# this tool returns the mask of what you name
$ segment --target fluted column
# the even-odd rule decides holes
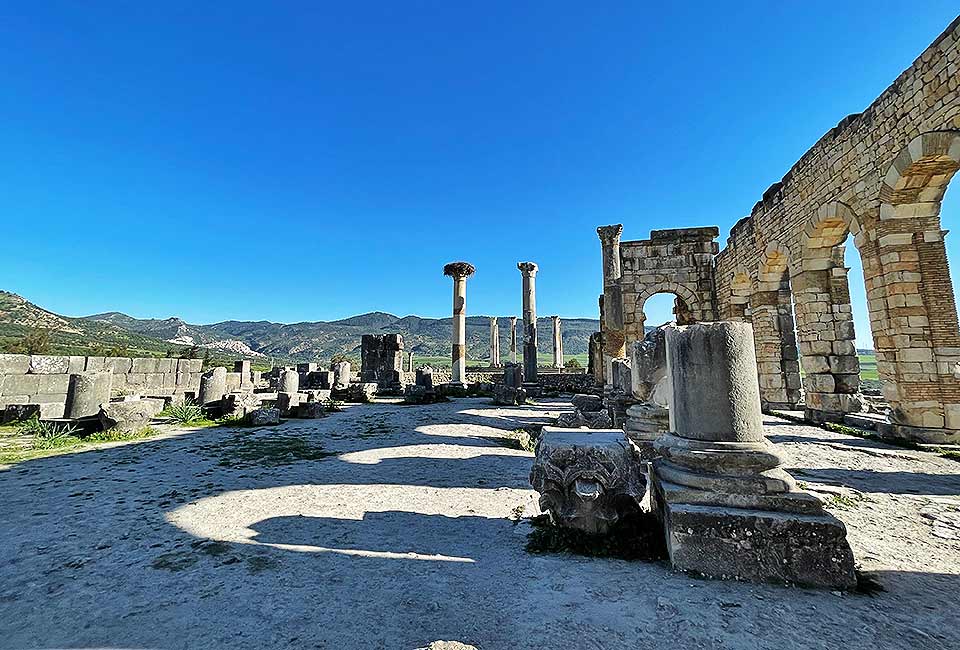
[[[510,362],[516,364],[517,362],[517,335],[516,333],[517,317],[509,317],[510,325]]]
[[[466,314],[466,279],[475,273],[475,267],[467,262],[455,262],[445,265],[443,274],[453,278],[453,307],[452,360],[451,383],[465,383],[466,371],[466,344],[465,340]]]
[[[535,279],[538,268],[537,264],[532,262],[520,262],[518,268],[522,274],[522,311],[524,324],[523,341],[523,368],[524,382],[533,383],[537,382],[537,324],[535,294]]]

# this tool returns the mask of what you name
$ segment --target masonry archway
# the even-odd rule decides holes
[[[675,297],[673,310],[674,320],[678,325],[688,325],[705,320],[701,302],[695,293],[682,285],[673,283],[648,287],[638,294],[636,305],[635,318],[639,328],[639,332],[644,332],[646,317],[644,310],[644,305],[648,299],[655,295],[662,294],[671,294]]]
[[[797,408],[801,401],[802,388],[795,326],[790,276],[791,259],[788,249],[778,242],[772,241],[766,246],[758,265],[756,286],[750,298],[750,319],[753,325],[761,398],[764,408],[792,410]]]
[[[855,242],[864,242],[860,222],[848,206],[840,202],[831,202],[821,206],[810,219],[801,235],[800,264],[791,280],[796,310],[796,324],[804,376],[806,415],[816,421],[842,421],[844,414],[861,410],[862,402],[859,396],[860,371],[852,309],[847,275],[849,270],[844,264],[845,242],[853,234]],[[871,265],[865,260],[864,269]]]
[[[950,441],[960,429],[960,334],[955,301],[940,219],[941,202],[948,185],[960,167],[960,131],[933,131],[918,136],[896,156],[887,169],[880,187],[879,218],[863,231],[861,248],[879,374],[885,380],[884,393],[891,406],[891,421],[897,435],[922,438],[927,441]],[[867,257],[873,261],[868,272]]]
[[[752,313],[750,307],[751,298],[754,291],[753,281],[748,271],[742,265],[734,272],[730,282],[730,295],[726,303],[725,319],[750,322],[752,318]]]

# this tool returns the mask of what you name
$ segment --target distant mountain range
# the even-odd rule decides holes
[[[266,321],[228,321],[207,325],[192,325],[178,318],[158,319],[138,319],[119,312],[111,312],[78,318],[64,317],[45,310],[14,294],[0,291],[0,343],[12,340],[31,329],[49,330],[56,346],[75,354],[93,353],[83,351],[118,346],[149,353],[177,353],[195,346],[215,351],[218,355],[264,360],[271,358],[278,362],[328,360],[336,354],[358,357],[361,335],[366,334],[399,333],[403,335],[406,349],[422,357],[444,357],[450,354],[452,318],[434,319],[415,316],[398,317],[388,313],[374,312],[339,320],[283,324]],[[568,319],[562,321],[564,353],[569,355],[587,353],[589,336],[599,329],[599,321],[594,319]],[[467,318],[467,335],[468,358],[479,361],[489,358],[489,316],[472,316]],[[540,353],[552,353],[551,319],[538,319]],[[501,350],[505,360],[509,350],[509,322],[505,316],[500,322]]]

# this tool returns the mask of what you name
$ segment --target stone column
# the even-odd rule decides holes
[[[280,375],[278,387],[278,392],[287,393],[297,393],[299,390],[299,381],[300,377],[298,372],[294,370],[283,370]]]
[[[500,360],[500,348],[498,319],[495,317],[490,317],[490,367],[498,367],[501,365]]]
[[[658,457],[653,461],[651,502],[664,524],[668,554],[675,567],[709,576],[849,589],[855,586],[854,560],[843,523],[825,512],[819,499],[798,489],[792,477],[781,468],[782,458],[764,437],[753,334],[749,323],[716,322],[669,328],[666,334],[667,370],[671,383],[670,431],[653,444]]]
[[[110,401],[110,393],[112,385],[112,372],[91,372],[79,373],[70,375],[66,398],[65,417],[71,419],[92,416],[96,416],[100,410],[100,405]]]
[[[535,279],[538,268],[537,264],[532,262],[520,262],[518,268],[522,274],[522,309],[524,325],[523,342],[523,364],[524,382],[529,383],[537,383],[537,323],[535,293]]]
[[[413,372],[415,372],[414,365],[414,354],[411,350],[408,354],[408,371],[412,373]]]
[[[207,405],[221,401],[226,393],[226,379],[227,371],[226,367],[216,367],[205,373],[201,378],[199,393],[199,401],[201,405]]]
[[[564,363],[562,343],[561,326],[561,321],[559,316],[553,316],[552,318],[553,350],[553,363],[554,367],[561,369],[564,367]]]
[[[516,333],[517,317],[509,317],[510,325],[510,362],[516,364],[517,362],[517,335]]]
[[[622,224],[599,227],[597,230],[602,246],[604,299],[602,307],[604,324],[602,341],[604,354],[603,373],[605,391],[609,391],[612,377],[612,361],[616,358],[626,357],[621,280],[620,238],[622,233]]]
[[[451,383],[465,384],[466,376],[466,339],[465,335],[466,321],[466,280],[475,273],[475,267],[467,262],[455,262],[444,265],[443,274],[453,278],[453,329]]]

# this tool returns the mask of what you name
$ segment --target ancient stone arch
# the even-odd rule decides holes
[[[805,403],[809,412],[845,413],[859,411],[861,403],[859,397],[860,371],[847,274],[849,269],[844,265],[845,243],[850,233],[863,244],[862,228],[852,209],[843,202],[833,201],[821,204],[809,218],[800,236],[800,261],[791,279],[796,321],[797,335],[804,373]]]
[[[765,246],[757,268],[757,283],[750,299],[750,310],[753,326],[762,404],[767,408],[791,410],[797,408],[801,397],[801,386],[790,282],[791,256],[788,248],[778,241],[772,240]]]
[[[940,218],[941,202],[948,185],[960,167],[960,130],[942,130],[923,133],[915,137],[900,151],[887,168],[880,186],[879,219],[864,233],[861,251],[874,262],[869,270],[864,267],[879,374],[886,382],[884,390],[893,410],[893,419],[902,431],[907,428],[960,430],[960,381],[956,376],[960,357],[960,339],[955,298],[950,277]],[[921,431],[919,437],[930,439],[930,435]]]
[[[688,287],[674,283],[657,286],[648,286],[637,297],[636,313],[638,321],[645,322],[646,318],[642,307],[650,297],[663,293],[673,294],[675,296],[674,319],[678,324],[684,325],[702,321],[703,312],[699,297]]]
[[[939,217],[943,193],[960,166],[960,88],[955,71],[960,65],[960,18],[956,19],[864,112],[844,117],[763,193],[748,215],[734,224],[722,252],[713,240],[719,233],[714,227],[653,231],[649,240],[619,243],[621,227],[602,229],[607,332],[613,331],[609,354],[622,354],[623,342],[643,337],[643,296],[684,287],[696,296],[700,309],[699,320],[713,320],[717,316],[753,321],[765,405],[792,406],[799,392],[798,359],[790,356],[792,331],[806,372],[805,411],[808,419],[843,421],[862,408],[847,275],[842,253],[850,233],[862,258],[872,333],[885,394],[893,408],[887,421],[877,424],[880,433],[932,442],[960,442],[960,332]],[[746,275],[753,279],[748,307],[743,300]]]
[[[623,310],[623,321],[626,344],[644,337],[644,322],[643,303],[655,293],[673,293],[680,299],[675,305],[675,313],[681,313],[685,322],[716,321],[713,275],[713,257],[718,249],[715,239],[719,233],[716,227],[651,231],[650,239],[618,243],[622,260],[620,285]]]

